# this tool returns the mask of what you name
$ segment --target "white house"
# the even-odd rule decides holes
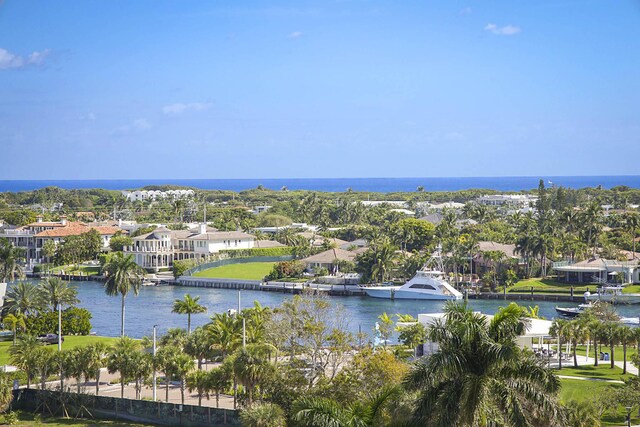
[[[168,191],[149,190],[121,191],[122,195],[129,201],[140,201],[164,199],[177,199],[193,197],[195,193],[190,189],[178,189],[176,190],[166,190]]]
[[[157,228],[151,232],[133,238],[133,246],[123,248],[124,252],[133,254],[137,264],[144,268],[156,270],[173,267],[173,260],[205,258],[222,250],[245,249],[252,249],[255,245],[255,236],[239,231],[222,232],[202,224],[197,227],[187,230],[170,230],[164,227]]]

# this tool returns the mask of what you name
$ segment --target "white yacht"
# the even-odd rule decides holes
[[[427,263],[407,282],[403,285],[390,285],[382,284],[378,285],[360,286],[361,289],[369,296],[377,298],[392,299],[437,300],[459,300],[463,298],[463,295],[448,283],[445,279],[440,247],[438,247]]]
[[[604,285],[599,287],[596,293],[585,292],[584,297],[586,301],[602,301],[614,304],[640,304],[640,294],[636,293],[622,293],[624,287],[619,285]]]

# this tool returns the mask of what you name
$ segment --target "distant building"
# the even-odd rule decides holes
[[[24,250],[26,256],[27,268],[31,268],[35,265],[46,261],[42,253],[42,248],[47,240],[53,241],[56,245],[64,242],[65,238],[69,236],[75,236],[83,234],[91,230],[95,230],[101,235],[103,248],[107,250],[111,238],[118,232],[122,233],[125,231],[116,226],[87,224],[82,222],[75,222],[67,221],[66,216],[61,216],[60,221],[50,222],[44,222],[42,216],[38,216],[36,222],[24,226],[11,229],[6,229],[0,233],[0,238],[5,238],[15,246]]]
[[[333,275],[335,268],[334,262],[337,260],[353,262],[358,254],[362,253],[365,250],[361,249],[349,251],[338,248],[334,248],[311,256],[303,259],[300,261],[304,262],[308,269],[327,268]]]
[[[483,205],[500,207],[505,206],[514,209],[521,209],[534,206],[538,198],[534,196],[518,194],[517,195],[503,194],[498,194],[494,195],[486,195],[482,196],[476,200],[477,203]]]
[[[578,262],[563,261],[553,263],[553,269],[556,273],[559,281],[578,283],[602,283],[607,281],[616,282],[618,274],[622,274],[624,278],[624,283],[640,283],[640,266],[638,260],[630,261],[615,261],[596,257],[586,260]]]
[[[129,201],[146,201],[164,199],[174,199],[189,198],[194,196],[195,192],[190,189],[180,189],[176,190],[166,190],[168,191],[149,190],[122,191],[122,195]]]
[[[186,230],[170,230],[164,227],[157,228],[151,232],[133,238],[133,245],[124,248],[124,253],[133,254],[137,264],[146,269],[157,271],[161,269],[172,268],[174,260],[193,259],[203,259],[222,250],[237,249],[250,249],[255,247],[255,236],[240,231],[222,232],[208,227],[204,224],[200,224],[197,228]]]
[[[259,206],[255,206],[252,211],[253,214],[259,214],[267,211],[273,206],[266,205],[263,205]]]

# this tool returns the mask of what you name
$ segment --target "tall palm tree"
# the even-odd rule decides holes
[[[227,313],[217,313],[211,319],[213,321],[206,325],[206,329],[209,337],[209,341],[212,349],[221,351],[223,358],[231,352],[235,351],[242,343],[242,325],[238,318]]]
[[[620,327],[619,323],[611,321],[607,321],[602,324],[602,337],[609,346],[610,350],[610,366],[612,370],[615,366],[615,361],[614,352],[616,344],[618,344],[619,340],[619,333]]]
[[[563,339],[570,337],[570,321],[563,319],[556,319],[552,324],[549,331],[550,335],[557,338],[558,342],[558,369],[562,369],[562,351]]]
[[[107,357],[107,368],[110,373],[118,372],[120,377],[121,393],[121,398],[124,398],[124,387],[126,382],[135,379],[133,374],[135,369],[134,363],[136,358],[135,354],[140,351],[140,344],[136,341],[130,338],[122,336],[111,349]]]
[[[27,388],[29,388],[31,381],[35,376],[39,362],[38,358],[39,356],[38,352],[42,345],[42,344],[36,337],[27,335],[22,337],[18,341],[16,345],[9,348],[10,360],[12,364],[24,372],[25,372],[27,380]]]
[[[121,252],[116,252],[111,256],[104,268],[107,279],[104,285],[106,294],[110,296],[121,295],[121,336],[125,337],[125,299],[129,292],[133,291],[134,295],[138,294],[143,278],[145,274],[143,269],[135,263],[133,255],[125,255]]]
[[[636,237],[637,231],[640,227],[640,214],[636,213],[625,213],[625,220],[624,224],[626,229],[630,232],[632,238],[632,242],[634,255],[634,259],[637,258],[635,254],[636,250]]]
[[[181,402],[184,406],[185,397],[186,379],[189,373],[194,369],[195,365],[194,361],[188,354],[180,353],[173,359],[172,364],[172,371],[176,378],[180,380]]]
[[[188,323],[187,334],[190,335],[191,333],[191,314],[205,313],[207,310],[207,308],[199,303],[200,297],[192,297],[188,293],[184,295],[184,300],[177,299],[174,301],[172,313],[187,314],[188,318]]]
[[[186,339],[184,346],[184,351],[192,357],[197,359],[197,364],[198,370],[202,370],[202,360],[207,358],[211,353],[210,343],[208,341],[208,334],[204,328],[196,328],[192,334]]]
[[[254,392],[256,387],[259,382],[273,367],[263,353],[258,348],[253,345],[249,345],[245,348],[239,349],[237,353],[233,355],[233,368],[235,376],[238,380],[245,388],[248,394],[248,405],[252,406]]]
[[[25,330],[26,328],[25,317],[20,313],[12,314],[14,313],[10,313],[2,319],[2,324],[6,326],[9,325],[13,333],[13,344],[15,347],[16,341],[18,328]]]
[[[393,246],[387,243],[383,243],[381,244],[372,246],[371,251],[372,251],[373,261],[371,276],[373,279],[379,282],[383,282],[390,277],[391,271],[394,266],[395,255]]]
[[[240,420],[242,425],[246,427],[286,427],[286,419],[284,411],[277,405],[269,403],[264,403],[259,405],[255,405],[245,409],[240,414]]]
[[[202,398],[205,397],[208,399],[209,395],[209,377],[208,372],[200,370],[196,370],[196,371],[189,373],[186,379],[186,384],[188,389],[190,393],[196,391],[198,398],[198,406],[202,406]]]
[[[38,286],[30,282],[19,282],[7,290],[3,309],[10,313],[28,315],[38,312],[42,306]]]
[[[405,382],[406,386],[417,393],[414,415],[416,425],[443,426],[486,426],[491,419],[499,424],[517,427],[541,424],[535,422],[543,419],[554,425],[560,424],[562,413],[556,395],[560,387],[558,378],[530,353],[520,350],[517,344],[517,337],[526,329],[528,322],[521,308],[515,305],[502,308],[489,322],[482,314],[474,313],[464,305],[450,303],[445,306],[445,319],[435,323],[429,331],[429,340],[438,344],[438,350],[417,363]]]
[[[623,345],[623,374],[627,374],[627,346],[636,342],[636,337],[634,331],[628,326],[621,326],[618,332],[618,338],[619,342]]]
[[[214,368],[208,372],[209,378],[208,378],[210,390],[215,394],[216,400],[216,407],[219,407],[219,399],[220,393],[227,389],[229,385],[230,381],[230,373],[228,369],[225,369],[223,364],[223,367]]]
[[[5,239],[0,239],[0,283],[13,281],[17,278],[20,278],[24,276],[24,271],[20,262],[21,262],[24,257],[24,250],[15,247]]]
[[[83,374],[86,380],[95,379],[96,383],[95,393],[98,397],[100,388],[100,378],[101,370],[105,365],[107,360],[106,358],[109,348],[105,343],[97,342],[82,348],[83,369],[84,369]]]
[[[292,409],[292,418],[302,426],[315,427],[327,427],[331,426],[350,427],[365,427],[379,425],[384,410],[384,406],[398,394],[397,388],[385,387],[370,399],[363,401],[356,401],[345,406],[331,399],[318,397],[304,397],[294,402]]]
[[[79,301],[77,297],[77,288],[70,286],[70,284],[57,277],[48,277],[40,284],[39,292],[43,305],[49,306],[53,312],[60,306],[72,306],[78,303]]]

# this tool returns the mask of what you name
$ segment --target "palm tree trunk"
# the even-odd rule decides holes
[[[598,342],[596,338],[594,338],[593,343],[594,343],[593,347],[594,351],[594,366],[598,366],[599,359],[598,358]]]
[[[186,313],[188,314],[188,335],[190,335],[191,331],[191,315],[190,313]]]
[[[574,367],[576,368],[578,367],[577,356],[577,350],[576,352],[577,343],[575,342],[574,341],[572,349],[573,351]]]
[[[199,392],[198,395],[198,406],[202,406],[202,392]]]
[[[125,294],[122,294],[121,307],[121,337],[125,337],[125,326],[124,328],[125,322]]]
[[[99,396],[99,389],[100,375],[100,371],[98,368],[96,375],[96,396]]]
[[[625,341],[623,344],[623,375],[626,374],[627,370],[627,344]]]
[[[13,344],[15,347],[16,343],[16,326],[14,323],[13,332]]]
[[[181,401],[182,405],[184,405],[185,397],[185,379],[183,378],[182,377],[180,389],[181,393]]]
[[[165,380],[166,386],[165,385],[166,402],[169,402],[169,378],[166,374],[165,376]]]
[[[124,398],[124,379],[121,374],[120,384],[121,382],[121,398]]]
[[[614,360],[615,360],[614,355],[614,345],[613,341],[610,342],[611,356],[611,360],[610,358],[611,363],[610,364],[612,369],[613,369],[615,365]]]
[[[558,339],[558,358],[559,368],[557,369],[561,370],[562,368],[562,341],[560,337]]]
[[[220,392],[216,391],[216,408],[219,408],[219,393]]]

